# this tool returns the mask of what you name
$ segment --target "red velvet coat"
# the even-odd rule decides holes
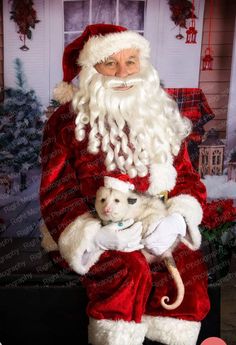
[[[100,221],[92,217],[90,211],[94,209],[94,202],[96,191],[103,183],[103,177],[107,174],[104,162],[104,155],[101,151],[95,155],[88,153],[87,148],[88,140],[87,136],[81,143],[77,141],[74,134],[75,126],[75,115],[69,109],[68,103],[57,110],[48,121],[45,127],[41,156],[42,162],[42,178],[40,192],[41,212],[46,225],[54,240],[59,243],[59,249],[62,255],[73,269],[80,274],[84,274],[88,272],[92,275],[103,260],[108,260],[111,251],[104,252],[93,247],[93,237],[99,229]],[[199,249],[201,238],[198,228],[202,217],[201,206],[205,203],[206,195],[205,187],[201,182],[199,176],[192,167],[187,150],[186,145],[183,143],[179,153],[173,162],[173,166],[167,166],[157,165],[153,166],[154,176],[138,177],[133,180],[137,191],[142,192],[149,190],[154,185],[154,190],[164,189],[169,191],[168,205],[170,212],[179,212],[184,216],[188,227],[188,233],[176,251],[176,260],[185,285],[190,287],[186,289],[186,295],[183,305],[173,312],[159,310],[157,315],[165,315],[178,317],[188,320],[201,320],[209,310],[209,303],[207,295],[207,278],[205,268],[202,261],[194,269],[190,262],[198,262],[201,257],[200,253],[194,250]],[[155,290],[146,307],[146,314],[157,314],[151,305],[167,293],[167,284]],[[97,300],[96,291],[103,291],[100,283],[100,290],[94,289],[94,283],[85,277],[85,282],[91,300]],[[90,315],[96,318],[116,318],[113,314],[96,313],[90,302]],[[166,270],[163,274],[163,269],[159,272],[154,268],[152,279],[156,282],[160,277],[165,280],[164,276],[168,275]],[[146,299],[143,304],[145,305],[152,286],[148,287],[144,295]],[[141,310],[135,320],[139,323],[143,310]],[[139,257],[141,253],[129,255],[132,262],[134,256]],[[193,270],[199,278],[193,279]],[[129,320],[131,315],[122,317]],[[172,174],[172,170],[176,171],[177,175]],[[178,254],[184,251],[185,255]],[[168,287],[172,284],[168,281]]]
[[[45,127],[41,154],[42,168],[42,177],[40,191],[41,211],[45,222],[54,239],[57,241],[61,233],[65,228],[69,224],[77,217],[93,208],[94,200],[97,189],[103,184],[103,177],[107,174],[104,162],[104,155],[101,151],[96,156],[87,152],[87,137],[81,142],[77,141],[74,134],[75,124],[75,114],[69,112],[69,105],[67,104],[58,109],[51,117],[48,121]],[[186,146],[184,143],[179,154],[175,159],[174,166],[178,173],[175,187],[169,192],[169,197],[184,194],[191,195],[197,199],[202,206],[205,202],[206,198],[205,186],[201,183],[199,176],[192,167],[187,150]],[[149,185],[148,176],[142,178],[138,177],[133,180],[137,191],[143,192],[147,190]]]

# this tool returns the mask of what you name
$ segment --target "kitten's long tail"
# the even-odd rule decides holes
[[[172,310],[177,308],[182,302],[184,297],[185,289],[182,279],[177,268],[174,260],[172,256],[164,257],[164,261],[167,268],[172,277],[175,282],[177,290],[177,296],[176,300],[173,304],[169,304],[165,303],[170,301],[168,296],[163,296],[161,299],[161,303],[162,307],[168,310]]]

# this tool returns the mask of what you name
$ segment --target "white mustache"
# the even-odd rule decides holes
[[[125,78],[113,77],[103,76],[103,81],[102,81],[104,88],[108,89],[112,88],[121,87],[127,87],[136,85],[142,82],[143,80],[140,76],[136,75],[138,76],[130,76]]]

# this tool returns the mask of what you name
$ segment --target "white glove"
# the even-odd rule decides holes
[[[178,213],[174,213],[169,215],[155,223],[151,224],[148,230],[149,235],[142,240],[142,242],[147,250],[151,253],[155,255],[161,255],[173,245],[178,235],[185,236],[186,232],[186,224],[184,219],[182,215]]]
[[[142,222],[134,223],[134,220],[130,219],[125,221],[116,223],[111,223],[107,225],[102,227],[97,233],[95,239],[95,243],[99,248],[107,250],[117,250],[121,251],[130,252],[141,249],[144,247],[141,243]]]

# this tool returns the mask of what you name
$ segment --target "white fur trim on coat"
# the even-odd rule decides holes
[[[94,243],[94,238],[100,229],[101,225],[99,220],[94,218],[88,213],[82,215],[75,219],[72,223],[67,226],[60,236],[58,243],[60,253],[74,271],[80,274],[86,274],[89,270],[91,266],[97,262],[100,256],[104,251],[97,248]]]
[[[97,320],[90,317],[88,329],[89,342],[93,345],[142,345],[144,340],[147,329],[146,325],[142,323],[136,323],[133,321],[129,321],[131,322],[120,320],[116,321],[110,320]]]
[[[84,66],[91,67],[103,61],[107,58],[113,54],[118,52],[124,49],[128,49],[132,48],[140,50],[140,59],[148,59],[150,55],[150,48],[149,43],[144,37],[137,33],[132,31],[123,31],[121,32],[112,33],[104,35],[95,36],[91,37],[85,45],[80,53],[78,61],[79,65]]]
[[[199,248],[201,243],[201,235],[199,230],[198,225],[200,225],[202,219],[203,213],[201,206],[197,199],[192,196],[185,194],[181,194],[181,195],[171,198],[167,202],[168,212],[169,214],[176,213],[180,213],[185,219],[188,229],[186,237],[181,237],[181,241],[189,247],[190,249],[195,250]]]
[[[78,89],[78,88],[71,83],[68,83],[63,81],[56,85],[56,86],[53,91],[53,98],[61,104],[64,104],[71,101],[72,100],[74,95]]]
[[[150,184],[148,191],[148,193],[152,195],[156,195],[164,191],[171,191],[174,187],[176,183],[177,174],[176,170],[172,164],[170,163],[165,163],[161,164],[155,163],[150,165],[150,176],[149,180]]]
[[[153,341],[157,341],[167,345],[196,345],[196,344],[200,330],[201,324],[200,322],[183,320],[174,318],[166,317],[160,317],[150,316],[144,315],[142,322],[148,326],[148,330],[146,336],[149,339]]]

